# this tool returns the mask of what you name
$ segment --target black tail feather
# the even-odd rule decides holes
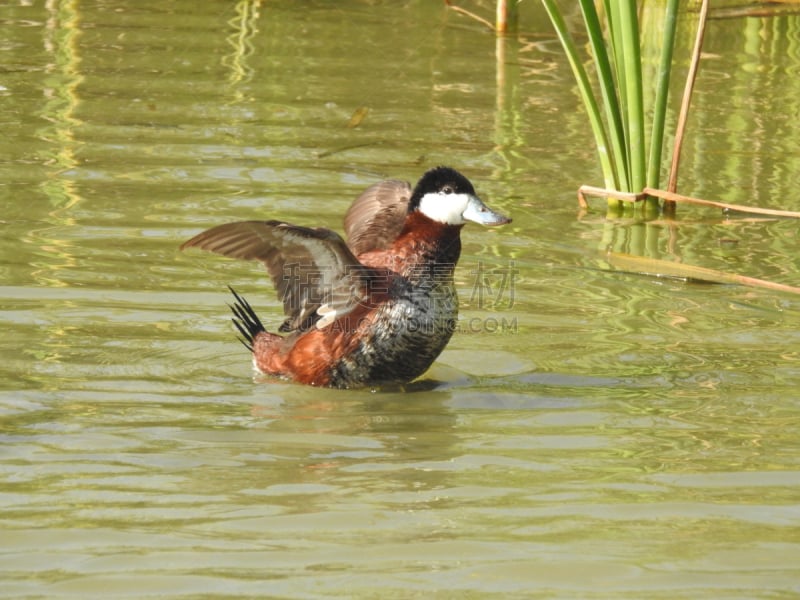
[[[234,304],[229,306],[234,315],[232,321],[242,337],[237,337],[242,344],[252,352],[254,340],[257,334],[267,331],[248,302],[242,297],[230,286],[228,286],[236,301]]]

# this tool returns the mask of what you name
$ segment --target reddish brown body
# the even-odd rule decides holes
[[[313,329],[299,335],[285,337],[265,331],[258,334],[254,340],[253,351],[254,364],[261,372],[291,379],[300,383],[317,386],[329,386],[332,382],[331,368],[343,357],[351,354],[365,336],[376,315],[375,309],[366,307],[361,311],[352,313],[338,320],[323,330]]]
[[[351,312],[324,329],[312,329],[299,335],[282,336],[264,331],[255,336],[253,348],[254,364],[261,372],[289,378],[300,383],[318,386],[329,386],[332,382],[332,367],[354,352],[372,334],[372,328],[378,324],[384,307],[393,300],[388,290],[402,288],[396,283],[420,276],[434,276],[445,280],[446,285],[452,285],[452,273],[460,251],[459,233],[462,227],[437,223],[418,213],[412,213],[407,219],[404,227],[396,241],[388,249],[368,251],[357,256],[359,262],[374,269],[375,283],[367,301],[361,303]],[[432,261],[435,256],[445,260]],[[387,372],[387,381],[392,379]]]

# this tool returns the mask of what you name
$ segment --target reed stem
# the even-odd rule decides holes
[[[658,188],[660,184],[660,176],[667,103],[673,56],[679,0],[668,0],[665,12],[664,31],[664,37],[660,59],[654,105],[652,129],[648,162],[647,186],[651,188]]]

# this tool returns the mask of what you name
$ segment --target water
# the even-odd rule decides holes
[[[796,222],[721,215],[717,211],[680,207],[677,222],[606,221],[600,202],[587,215],[577,213],[576,186],[600,181],[593,148],[565,63],[538,4],[522,5],[522,36],[498,42],[477,25],[433,3],[188,3],[14,2],[3,6],[0,197],[2,287],[0,361],[0,519],[3,539],[0,596],[11,598],[381,597],[708,598],[791,597],[800,592],[799,297],[757,288],[689,283],[610,270],[604,258],[607,247],[799,286]],[[381,177],[415,178],[439,162],[461,168],[493,207],[514,217],[513,225],[490,230],[468,225],[457,279],[462,305],[461,328],[430,373],[404,390],[321,390],[253,378],[248,356],[234,338],[226,311],[227,283],[242,291],[273,327],[282,312],[260,267],[176,248],[203,228],[231,220],[270,217],[338,229],[351,198]],[[685,148],[680,190],[695,196],[800,210],[796,101],[800,20],[790,16],[712,21]],[[369,110],[357,128],[347,123],[362,106]]]

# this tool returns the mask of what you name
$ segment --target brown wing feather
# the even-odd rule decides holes
[[[368,269],[361,265],[339,235],[325,228],[306,228],[278,221],[245,221],[221,225],[202,232],[183,244],[180,248],[196,247],[232,258],[261,261],[265,266],[283,304],[287,319],[280,329],[285,332],[308,329],[320,319],[319,308],[325,306],[324,312],[338,317],[348,313],[366,297]]]
[[[408,204],[413,190],[407,182],[396,180],[385,180],[370,186],[353,202],[345,217],[344,226],[350,248],[356,256],[368,251],[388,248],[397,237],[402,229],[408,210]]]

